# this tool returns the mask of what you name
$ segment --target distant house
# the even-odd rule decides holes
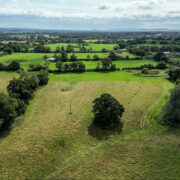
[[[114,51],[114,53],[119,54],[123,54],[128,55],[130,53],[126,51]]]
[[[49,61],[53,61],[57,60],[53,57],[51,57],[46,59]]]
[[[171,55],[171,52],[163,52],[164,54],[168,56]]]

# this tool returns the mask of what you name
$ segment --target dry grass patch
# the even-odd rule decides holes
[[[1,74],[0,75],[0,92],[6,91],[6,89],[8,85],[10,80],[13,79],[14,76],[13,75],[3,74],[5,75]]]

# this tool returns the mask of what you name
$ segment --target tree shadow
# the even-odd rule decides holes
[[[89,126],[88,130],[88,134],[93,137],[100,141],[105,140],[107,140],[109,136],[114,135],[120,135],[122,131],[123,127],[123,125],[120,121],[116,128],[111,130],[103,129],[97,126],[94,121],[93,121],[91,125]]]

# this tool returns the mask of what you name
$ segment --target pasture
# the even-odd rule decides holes
[[[132,75],[126,82],[125,73],[128,77],[129,73],[113,72],[115,73],[92,73],[55,75],[50,75],[50,81],[48,85],[38,90],[30,104],[22,122],[15,125],[8,136],[0,138],[0,179],[57,179],[72,178],[83,179],[89,177],[93,171],[92,178],[107,176],[115,179],[118,176],[117,171],[122,172],[122,176],[136,177],[134,169],[140,167],[143,160],[137,161],[146,155],[143,149],[147,147],[156,149],[155,144],[158,140],[151,144],[151,140],[159,133],[160,134],[164,129],[156,125],[151,130],[140,127],[142,115],[146,112],[148,107],[157,100],[163,91],[163,78],[145,78],[139,79]],[[105,132],[92,126],[93,115],[92,110],[92,101],[102,93],[110,93],[124,105],[126,110],[122,119],[124,125],[122,129],[118,129],[114,132],[109,131]],[[72,103],[72,110],[73,114],[69,116],[69,108],[70,100]],[[132,156],[128,156],[132,147],[134,151]],[[169,83],[165,81],[167,88],[171,87]],[[151,125],[151,121],[147,120],[146,125]],[[149,131],[157,133],[149,136]],[[103,162],[107,162],[105,168]],[[145,161],[146,167],[148,170],[148,165]],[[80,76],[76,80],[75,76]],[[124,171],[125,167],[129,171]],[[111,166],[115,167],[114,171]],[[144,154],[140,154],[143,150]],[[88,170],[84,167],[88,166]],[[120,78],[122,74],[123,78]]]

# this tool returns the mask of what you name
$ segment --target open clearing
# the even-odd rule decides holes
[[[141,118],[151,104],[156,101],[163,94],[163,83],[169,89],[171,86],[169,82],[159,78],[137,77],[125,72],[116,72],[112,73],[94,73],[50,75],[50,81],[48,85],[38,90],[30,104],[22,122],[14,125],[14,127],[8,136],[0,138],[0,179],[55,179],[101,179],[105,177],[108,179],[151,179],[153,174],[161,178],[161,171],[165,171],[163,178],[169,172],[174,180],[180,172],[177,168],[175,174],[171,173],[172,166],[178,168],[180,164],[177,157],[180,157],[180,152],[177,151],[180,134],[179,132],[172,133],[172,132],[152,121],[148,121],[148,127],[142,128],[140,126]],[[109,131],[105,132],[91,125],[93,120],[92,105],[92,101],[102,93],[109,93],[120,101],[125,107],[125,112],[122,119],[124,126],[114,132]],[[72,102],[72,110],[73,114],[69,116],[69,111],[70,99]],[[172,158],[175,165],[170,164],[166,170],[166,162],[172,162]],[[3,79],[4,73],[0,75]]]

